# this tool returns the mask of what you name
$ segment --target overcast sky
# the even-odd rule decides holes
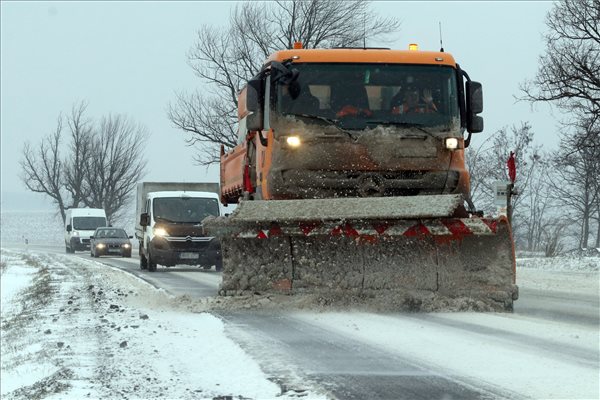
[[[94,118],[113,113],[125,114],[147,127],[151,135],[146,150],[149,166],[145,180],[162,181],[218,181],[218,167],[206,169],[193,164],[193,149],[186,147],[183,133],[172,127],[166,116],[166,108],[176,92],[199,88],[203,85],[186,63],[186,52],[194,42],[197,29],[204,24],[225,25],[234,2],[1,2],[1,185],[3,205],[26,189],[19,179],[18,163],[25,140],[37,144],[43,136],[53,132],[59,114],[69,112],[73,103],[84,99],[89,103],[88,116]],[[367,43],[367,45],[406,49],[409,43],[418,43],[423,50],[439,50],[438,22],[442,23],[444,49],[451,53],[472,78],[483,83],[485,131],[475,139],[482,140],[504,126],[530,121],[539,143],[556,146],[556,116],[547,105],[536,106],[533,110],[528,103],[515,103],[519,83],[535,75],[538,59],[544,48],[541,35],[546,29],[543,19],[552,6],[552,2],[468,2],[384,2],[373,2],[373,8],[381,14],[397,16],[402,22],[401,30],[391,43]]]

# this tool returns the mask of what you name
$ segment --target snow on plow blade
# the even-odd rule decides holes
[[[220,294],[225,295],[238,295],[254,293],[285,293],[315,295],[322,301],[333,303],[350,299],[373,299],[385,309],[431,310],[449,309],[510,310],[518,292],[514,279],[515,275],[514,251],[510,229],[506,219],[464,218],[453,217],[455,210],[463,204],[460,195],[419,196],[418,197],[263,201],[243,202],[231,217],[205,220],[204,226],[208,233],[220,238],[224,265]]]

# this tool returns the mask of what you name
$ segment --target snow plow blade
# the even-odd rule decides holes
[[[463,201],[461,195],[434,195],[436,196],[253,201],[243,202],[231,216],[204,220],[204,228],[209,234],[220,238],[223,258],[223,281],[220,288],[220,295],[284,293],[319,297],[321,303],[372,301],[386,309],[424,311],[445,309],[512,310],[513,301],[519,296],[515,282],[515,261],[512,237],[507,219],[460,217]]]

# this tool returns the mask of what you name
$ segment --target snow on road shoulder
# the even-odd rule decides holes
[[[99,263],[65,255],[27,254],[3,251],[3,286],[18,282],[23,289],[6,300],[13,304],[22,304],[24,307],[12,307],[2,314],[1,398],[5,399],[56,398],[138,398],[221,399],[227,396],[246,399],[260,399],[323,398],[309,393],[284,393],[275,382],[279,377],[266,377],[255,361],[225,335],[223,321],[207,313],[192,313],[172,297],[131,275]],[[24,268],[36,271],[28,282],[22,278]]]
[[[558,257],[546,258],[541,257],[531,258],[517,258],[517,284],[519,287],[550,291],[574,292],[575,293],[598,296],[600,285],[599,280],[600,272],[600,257],[573,257],[562,256]]]
[[[16,257],[3,251],[0,256],[0,307],[2,315],[9,313],[9,309],[18,305],[16,299],[20,292],[30,286],[37,270],[29,265],[19,257]],[[10,265],[10,273],[4,278],[4,273],[8,271]]]

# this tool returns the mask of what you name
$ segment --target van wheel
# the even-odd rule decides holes
[[[147,269],[147,264],[148,266],[147,259],[144,254],[140,254],[140,269],[144,270]]]
[[[66,253],[72,254],[73,252],[74,254],[74,250],[69,247],[70,246],[65,246],[65,249]]]
[[[151,255],[152,254],[148,254],[147,265],[149,273],[150,272],[155,272],[157,269],[157,265],[154,261]]]

